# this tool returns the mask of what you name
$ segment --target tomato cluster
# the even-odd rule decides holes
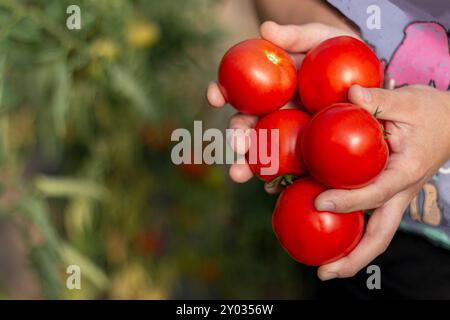
[[[359,242],[364,229],[363,211],[341,214],[315,210],[314,199],[328,188],[350,189],[363,187],[371,183],[385,168],[388,160],[389,150],[382,124],[374,116],[364,109],[348,102],[347,97],[349,88],[355,84],[365,87],[381,87],[384,79],[382,64],[371,49],[358,39],[342,35],[323,42],[308,52],[298,71],[288,53],[265,40],[257,39],[247,40],[236,45],[225,54],[219,69],[219,87],[227,101],[240,112],[261,117],[252,136],[247,160],[253,173],[262,180],[274,183],[289,183],[279,197],[272,218],[273,229],[279,241],[292,258],[306,265],[322,265],[336,260],[348,254]],[[295,109],[279,109],[294,97],[296,89],[306,112]],[[276,129],[277,144],[273,144],[271,133]],[[266,171],[276,161],[275,170]]]

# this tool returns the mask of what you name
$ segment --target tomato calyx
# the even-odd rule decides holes
[[[378,119],[379,114],[381,114],[382,110],[380,110],[379,106],[377,106],[375,112],[374,110],[373,116]]]
[[[383,123],[380,123],[380,124],[383,134],[384,139],[388,139],[391,134],[389,131],[387,131]],[[379,113],[380,115],[382,111],[377,105],[377,107],[374,113],[373,114],[374,117],[378,119]]]
[[[299,177],[295,175],[288,174],[286,175],[279,176],[270,182],[268,183],[272,186],[279,186],[286,187],[294,183],[294,181],[298,179]]]
[[[387,131],[383,123],[380,123],[381,129],[383,133],[383,137],[384,139],[388,139],[391,134],[389,131]]]

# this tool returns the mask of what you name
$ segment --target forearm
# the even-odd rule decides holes
[[[330,25],[342,29],[358,32],[357,27],[340,14],[339,12],[325,1],[313,0],[253,0],[256,12],[261,22],[263,21],[270,20],[282,24],[302,24],[314,22],[318,22]]]

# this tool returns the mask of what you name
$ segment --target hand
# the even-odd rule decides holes
[[[356,34],[317,23],[306,24],[301,26],[293,25],[282,26],[272,22],[266,22],[261,25],[260,32],[263,38],[275,44],[291,53],[297,63],[300,64],[306,52],[323,41],[336,36],[347,35],[358,37]],[[229,128],[234,129],[239,129],[244,131],[255,126],[258,120],[257,116],[252,116],[240,114],[236,114],[230,119]],[[248,164],[235,164],[230,167],[230,176],[233,181],[240,183],[247,182],[253,175]],[[212,82],[208,87],[207,92],[207,98],[210,104],[215,107],[223,107],[226,102],[216,82]],[[243,155],[248,151],[249,145],[249,140],[242,136],[235,136],[232,139],[231,147],[239,154]],[[266,183],[266,190],[272,193],[276,191],[274,187]]]
[[[347,256],[329,264],[322,266],[318,269],[318,276],[323,280],[335,278],[351,277],[368,264],[376,257],[385,251],[400,224],[404,211],[410,202],[422,187],[450,157],[450,93],[425,86],[409,86],[394,90],[374,89],[365,89],[359,86],[353,86],[349,92],[349,100],[373,113],[377,110],[381,111],[377,117],[386,121],[386,129],[389,133],[388,138],[391,149],[390,157],[386,170],[376,178],[374,182],[367,187],[351,190],[328,190],[317,197],[315,201],[316,208],[320,210],[338,212],[347,212],[377,208],[369,219],[364,236],[356,248]]]

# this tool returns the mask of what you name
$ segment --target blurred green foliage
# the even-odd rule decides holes
[[[204,87],[216,67],[212,50],[222,34],[214,26],[214,2],[205,0],[151,1],[104,0],[76,1],[81,9],[82,29],[69,31],[66,27],[66,9],[74,1],[2,0],[0,6],[0,149],[2,196],[0,200],[0,218],[14,220],[23,232],[33,269],[39,276],[44,298],[292,298],[305,295],[308,276],[281,250],[271,230],[271,211],[275,199],[266,195],[257,181],[239,187],[230,183],[223,168],[199,165],[174,166],[170,160],[170,133],[176,127],[191,128],[193,119],[201,119],[205,113]],[[65,289],[66,267],[70,264],[80,265],[82,272],[82,291]]]

